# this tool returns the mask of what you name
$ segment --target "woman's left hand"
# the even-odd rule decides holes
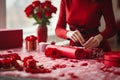
[[[97,35],[88,39],[83,45],[83,47],[86,47],[84,48],[89,49],[94,48],[99,46],[101,41],[103,40],[103,36],[100,34]]]

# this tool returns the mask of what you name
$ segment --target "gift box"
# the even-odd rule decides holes
[[[38,40],[37,42],[37,37],[33,35],[29,35],[31,36],[27,36],[25,39],[26,43],[26,50],[29,51],[36,50],[37,48],[37,44]]]
[[[111,66],[120,67],[120,51],[113,51],[111,52],[106,52],[104,55],[104,59],[103,63],[107,66]]]
[[[17,48],[22,47],[23,41],[23,33],[22,29],[0,29],[0,49],[4,49]]]

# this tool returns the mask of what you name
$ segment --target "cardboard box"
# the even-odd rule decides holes
[[[17,48],[22,47],[23,41],[23,30],[21,29],[0,29],[0,49],[6,49]]]

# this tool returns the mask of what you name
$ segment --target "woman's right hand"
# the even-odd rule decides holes
[[[72,40],[74,42],[80,42],[81,45],[83,45],[85,41],[85,40],[82,35],[78,30],[74,31],[68,31],[66,35],[67,37],[68,38]]]

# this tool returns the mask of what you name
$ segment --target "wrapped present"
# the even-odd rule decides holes
[[[60,46],[52,45],[48,45],[46,48],[45,55],[51,57],[56,56],[57,58],[60,54],[60,56],[64,56],[70,58],[83,59],[87,58],[87,59],[91,58],[89,59],[99,57],[103,54],[102,50],[97,48],[88,50],[88,49],[83,48],[85,47],[81,47],[67,46]]]
[[[0,29],[0,49],[4,49],[17,48],[22,47],[23,41],[23,30],[21,29]]]
[[[27,51],[36,50],[37,48],[37,37],[33,35],[29,35],[31,36],[27,36],[25,39],[26,43],[26,47]]]
[[[106,66],[111,66],[120,67],[120,51],[113,51],[111,52],[106,52],[104,55],[104,61],[103,61]]]

